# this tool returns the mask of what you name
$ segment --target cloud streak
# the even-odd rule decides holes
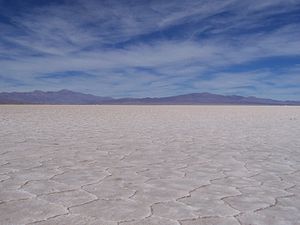
[[[0,84],[0,90],[5,91],[17,90],[54,89],[67,88],[102,95],[118,97],[127,96],[157,96],[206,91],[221,93],[233,93],[245,95],[256,95],[260,97],[270,97],[299,99],[299,92],[295,89],[300,88],[299,75],[295,61],[286,64],[282,70],[276,69],[271,63],[267,64],[259,62],[267,58],[275,65],[280,62],[275,57],[294,57],[296,61],[300,59],[300,20],[296,12],[300,12],[300,4],[296,1],[251,1],[251,3],[231,0],[225,1],[137,1],[89,1],[77,0],[56,4],[8,5],[7,1],[0,1],[1,9],[0,29],[3,34],[0,38],[0,63],[2,80],[11,80]],[[275,82],[281,82],[286,78],[295,82],[281,85]],[[243,71],[234,71],[228,72],[229,68],[243,67]],[[255,66],[249,67],[250,62]],[[23,85],[16,86],[18,82]]]

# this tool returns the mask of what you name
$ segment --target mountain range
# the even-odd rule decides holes
[[[111,105],[115,104],[128,105],[182,105],[220,104],[245,105],[300,105],[300,101],[283,101],[270,99],[251,97],[253,96],[247,97],[235,95],[227,95],[229,96],[207,93],[194,93],[167,97],[145,98],[120,98],[102,97],[68,90],[52,91],[41,91],[37,90],[32,92],[4,92],[0,93],[0,104],[72,104],[77,105],[84,104],[82,105],[97,104],[106,104]]]

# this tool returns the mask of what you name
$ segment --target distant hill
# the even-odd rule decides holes
[[[109,97],[102,97],[96,96],[89,94],[85,94],[68,90],[62,90],[54,92],[55,91],[50,91],[46,92],[37,90],[32,92],[16,92],[6,93],[4,92],[0,93],[0,104],[97,104],[102,103],[109,100],[113,99]]]
[[[168,97],[148,98],[122,98],[116,99],[109,97],[103,97],[66,90],[62,90],[58,91],[51,91],[43,92],[45,91],[22,92],[4,92],[0,93],[0,104],[82,104],[86,105],[91,104],[119,104],[128,105],[132,104],[141,105],[153,104],[160,105],[179,105],[184,104],[189,105],[212,104],[221,104],[244,105],[300,105],[300,101],[282,101],[270,99],[232,95],[228,96],[208,93],[195,93]]]

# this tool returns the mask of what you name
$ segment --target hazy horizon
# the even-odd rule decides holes
[[[125,96],[121,97],[101,96],[100,95],[83,92],[76,91],[68,89],[50,90],[36,90],[38,89],[31,91],[26,91],[24,92],[20,91],[4,92],[0,92],[0,94],[3,93],[9,93],[7,94],[16,93],[23,93],[25,94],[38,92],[47,93],[53,93],[66,92],[70,92],[84,94],[90,94],[97,97],[105,97],[114,99],[131,98],[135,99],[150,98],[164,98],[182,96],[187,95],[191,95],[204,94],[221,96],[230,97],[236,96],[248,98],[249,97],[257,98],[257,96],[250,95],[246,96],[240,95],[231,94],[233,95],[227,94],[228,95],[224,94],[224,95],[211,92],[203,92],[185,93],[176,95],[158,96],[153,96],[135,97],[133,96],[129,97]],[[288,100],[281,100],[284,101],[291,101],[300,102],[300,100],[292,100],[286,99]],[[277,100],[279,99],[275,99],[269,98],[271,100]]]

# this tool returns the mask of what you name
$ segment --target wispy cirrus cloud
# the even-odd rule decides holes
[[[41,4],[36,1],[29,3],[19,2],[15,4],[2,0],[0,14],[0,28],[2,35],[0,39],[0,76],[11,81],[0,85],[0,90],[6,91],[15,90],[54,89],[67,88],[102,95],[119,96],[157,96],[193,92],[210,91],[220,93],[230,93],[268,97],[299,99],[299,92],[295,91],[300,85],[298,72],[292,72],[300,58],[300,20],[299,16],[300,4],[296,1],[254,1],[249,2],[232,0],[224,1],[121,1],[86,1],[80,0]],[[286,78],[295,82],[277,85]],[[284,65],[279,58],[291,58],[295,60],[285,60]],[[276,64],[283,65],[283,69],[279,70]],[[233,70],[242,67],[243,71]],[[20,82],[18,87],[13,81]],[[265,59],[269,59],[267,64]]]

